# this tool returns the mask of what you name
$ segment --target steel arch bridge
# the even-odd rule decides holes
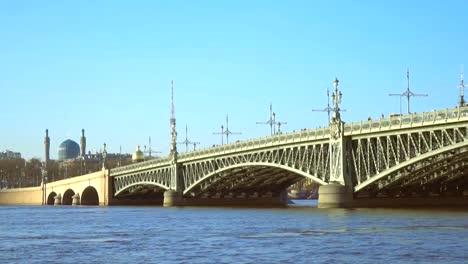
[[[413,192],[454,192],[459,193],[468,190],[467,178],[468,156],[468,107],[459,107],[451,109],[441,110],[346,124],[342,123],[341,134],[337,139],[334,130],[330,127],[306,130],[260,138],[179,154],[176,158],[172,157],[151,160],[109,170],[113,178],[114,196],[130,194],[143,186],[162,191],[171,189],[180,192],[185,197],[242,196],[257,196],[280,192],[300,180],[308,178],[322,185],[334,182],[350,187],[356,195],[376,195],[381,194],[402,195]]]

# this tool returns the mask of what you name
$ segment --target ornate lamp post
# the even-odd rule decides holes
[[[19,171],[19,167],[20,166],[16,165],[16,176],[19,187],[20,189],[22,184],[22,179]]]
[[[337,139],[341,137],[342,135],[342,123],[343,123],[340,116],[340,106],[342,99],[342,94],[340,90],[338,89],[339,81],[336,77],[334,81],[334,86],[335,90],[332,94],[332,102],[334,105],[332,118],[330,122],[330,134],[333,139]]]
[[[102,168],[105,169],[106,161],[107,154],[106,147],[106,143],[104,143],[103,145],[102,160],[103,158]]]
[[[42,203],[43,205],[47,205],[47,196],[46,198],[47,192],[47,168],[45,167],[46,163],[44,163],[42,169]]]
[[[341,91],[339,91],[338,87],[339,81],[336,77],[334,81],[334,86],[335,90],[332,94],[332,102],[335,106],[334,108],[334,112],[332,122],[335,121],[341,121],[340,114],[340,106],[342,98],[342,94]]]
[[[332,95],[332,102],[334,105],[333,116],[329,126],[330,132],[329,151],[330,167],[329,176],[327,180],[329,184],[325,185],[319,187],[319,195],[318,208],[347,207],[351,205],[353,199],[352,194],[349,173],[349,165],[347,162],[347,158],[349,154],[348,146],[350,142],[350,138],[345,137],[343,131],[344,123],[341,119],[340,114],[340,106],[342,99],[342,93],[338,88],[339,82],[337,78],[334,79],[334,91]]]

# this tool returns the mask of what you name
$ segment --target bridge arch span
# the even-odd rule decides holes
[[[170,189],[166,186],[155,182],[148,181],[145,181],[141,182],[135,182],[124,187],[118,190],[115,194],[115,196],[119,196],[119,194],[121,194],[130,189],[137,186],[142,186],[146,185],[153,186],[160,188],[166,191]]]
[[[47,199],[46,204],[49,205],[54,205],[55,200],[55,196],[57,196],[57,193],[53,191],[52,192],[51,191],[47,197]]]
[[[92,186],[87,186],[83,191],[81,197],[81,205],[99,205],[99,196],[97,190]]]
[[[67,189],[64,193],[62,197],[62,205],[72,205],[73,198],[72,198],[75,194],[75,192],[71,189]]]
[[[244,183],[249,183],[249,177],[251,182],[257,180],[275,181],[276,180],[282,182],[295,177],[299,178],[302,177],[308,178],[321,185],[326,185],[326,182],[318,177],[307,173],[301,170],[279,164],[264,162],[249,162],[247,163],[235,164],[221,168],[217,170],[208,173],[191,184],[186,187],[183,193],[185,195],[192,193],[197,189],[204,189],[203,184],[207,183],[207,186],[211,186],[212,182],[208,183],[210,181],[229,180],[230,177],[233,180],[248,180]],[[237,183],[239,187],[243,183]],[[230,184],[235,184],[231,182]]]
[[[382,190],[396,185],[400,188],[413,184],[419,186],[440,180],[442,178],[447,178],[450,180],[465,176],[464,172],[468,169],[468,144],[464,142],[454,144],[429,152],[425,153],[403,162],[379,173],[355,186],[354,190],[357,193],[366,189],[371,188]]]

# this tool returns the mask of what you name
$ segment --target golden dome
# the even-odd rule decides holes
[[[140,145],[138,145],[137,150],[133,153],[132,158],[132,162],[137,162],[144,161],[145,158],[144,154],[140,149]]]

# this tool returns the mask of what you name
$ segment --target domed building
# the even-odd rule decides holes
[[[133,153],[132,158],[132,162],[139,162],[144,161],[145,157],[143,152],[140,150],[140,146],[138,144],[137,150]]]
[[[58,154],[58,160],[61,161],[67,160],[74,159],[78,157],[80,153],[80,147],[75,141],[68,139],[67,139],[59,145]]]

